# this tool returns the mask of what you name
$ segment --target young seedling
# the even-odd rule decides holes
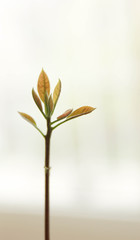
[[[64,123],[78,117],[92,112],[95,108],[88,106],[84,106],[79,108],[74,111],[71,109],[66,110],[64,113],[57,117],[57,119],[51,122],[51,118],[56,106],[61,90],[61,81],[59,80],[53,92],[53,96],[50,92],[50,84],[49,79],[43,68],[38,79],[37,88],[39,96],[38,98],[38,96],[34,90],[33,88],[32,91],[32,96],[34,100],[35,103],[39,109],[46,121],[47,125],[47,133],[45,134],[39,129],[34,119],[29,115],[25,113],[21,112],[19,112],[20,115],[37,129],[43,137],[45,141],[45,167],[44,165],[45,171],[45,236],[44,240],[50,240],[50,228],[49,219],[50,215],[49,208],[49,185],[50,157],[50,140],[52,132],[59,126]],[[41,101],[43,102],[44,106],[44,111],[43,109]]]

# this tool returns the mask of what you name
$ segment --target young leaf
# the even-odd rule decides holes
[[[34,90],[33,88],[32,91],[32,95],[35,102],[37,106],[40,110],[42,113],[43,110],[41,102],[38,96]]]
[[[43,69],[42,70],[39,76],[38,81],[37,87],[39,95],[42,101],[45,102],[45,93],[47,90],[48,96],[50,93],[50,84],[49,79],[47,75]]]
[[[45,92],[45,101],[44,102],[45,106],[45,110],[46,116],[48,116],[49,108],[48,104],[49,106],[48,101],[49,100],[47,90]]]
[[[49,112],[52,113],[53,111],[54,105],[52,97],[52,95],[50,95],[48,102],[49,108]]]
[[[54,109],[56,105],[61,91],[61,83],[60,78],[54,90],[53,95],[53,97]]]
[[[72,112],[67,118],[68,119],[75,118],[89,113],[96,109],[97,108],[95,108],[88,106],[84,106],[82,107],[81,107]]]
[[[57,120],[60,120],[65,118],[69,116],[67,115],[70,115],[73,110],[74,109],[69,109],[64,112],[64,113],[57,117]]]
[[[31,116],[27,114],[22,112],[18,112],[25,120],[32,124],[36,126],[36,122],[35,121]]]

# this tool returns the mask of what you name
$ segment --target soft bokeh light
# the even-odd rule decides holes
[[[51,83],[51,90],[53,90],[59,78],[62,82],[62,91],[54,115],[54,119],[68,108],[77,108],[83,105],[90,105],[97,108],[92,114],[71,121],[61,126],[53,133],[51,144],[51,215],[92,218],[121,219],[133,221],[140,220],[140,145],[140,86],[139,75],[140,49],[139,44],[140,32],[139,28],[140,18],[139,12],[140,2],[136,0],[132,1],[89,0],[63,1],[65,0],[37,1],[31,0],[27,1],[0,1],[0,64],[1,68],[0,75],[1,83],[0,106],[1,111],[0,126],[0,211],[4,213],[18,213],[43,214],[44,208],[44,142],[41,135],[33,129],[33,127],[21,119],[17,111],[25,112],[33,116],[42,130],[46,127],[45,122],[32,99],[31,93],[32,87],[36,88],[38,77],[43,66],[48,75]]]

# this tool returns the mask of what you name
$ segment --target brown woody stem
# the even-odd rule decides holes
[[[50,142],[51,134],[52,130],[50,124],[50,119],[47,119],[47,133],[45,137],[45,240],[50,240],[50,216],[49,199],[49,183],[50,167],[50,160],[49,162],[50,156]]]

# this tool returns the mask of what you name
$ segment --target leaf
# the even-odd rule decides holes
[[[81,107],[72,112],[67,118],[70,119],[71,118],[75,118],[89,113],[96,109],[97,108],[95,108],[88,106],[85,106]]]
[[[54,108],[54,102],[53,104],[52,93],[49,98],[48,104],[49,106],[50,113],[52,113]]]
[[[22,112],[18,112],[25,120],[32,124],[36,126],[36,122],[35,121],[31,116],[27,114]]]
[[[47,90],[45,92],[45,102],[44,100],[45,108],[45,112],[46,116],[48,116],[49,108],[48,103],[48,99],[49,101]]]
[[[61,83],[60,78],[54,90],[53,94],[53,98],[54,108],[56,105],[61,91]]]
[[[73,110],[74,109],[69,109],[64,112],[64,113],[57,117],[57,120],[60,120],[65,118],[69,115],[70,115]]]
[[[42,113],[43,110],[42,105],[42,104],[38,96],[34,90],[33,88],[32,91],[32,95],[34,100],[36,104]]]
[[[39,95],[42,101],[45,102],[45,93],[47,90],[48,96],[50,93],[50,84],[49,79],[47,75],[44,71],[43,68],[39,76],[38,81],[37,87]]]

